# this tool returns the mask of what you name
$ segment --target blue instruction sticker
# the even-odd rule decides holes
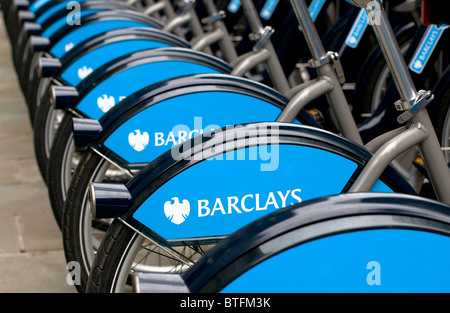
[[[309,7],[309,12],[313,21],[315,21],[316,20],[326,1],[327,0],[313,0]]]
[[[440,25],[442,26],[434,25],[430,25],[428,28],[426,33],[418,47],[411,61],[409,66],[410,70],[416,73],[421,74],[426,65],[440,38],[445,29],[449,27],[448,25]]]
[[[367,27],[368,23],[368,15],[365,9],[361,9],[346,39],[346,45],[352,48],[356,48],[358,45]]]
[[[228,6],[227,9],[232,13],[236,13],[239,9],[241,6],[241,1],[239,0],[232,0]]]
[[[271,17],[277,6],[279,2],[279,0],[267,0],[260,14],[260,16],[264,19],[269,20]]]

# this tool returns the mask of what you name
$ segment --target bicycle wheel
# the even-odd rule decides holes
[[[113,30],[87,40],[77,45],[71,49],[62,57],[59,59],[40,58],[39,66],[35,71],[34,76],[29,76],[28,91],[26,97],[30,110],[32,122],[34,122],[33,116],[39,105],[42,94],[42,88],[43,81],[52,79],[52,85],[58,85],[77,86],[85,77],[80,74],[83,68],[95,70],[101,66],[119,57],[133,52],[164,47],[180,47],[189,48],[190,46],[187,42],[169,33],[151,28],[138,27],[136,28],[130,28]],[[60,63],[59,67],[54,65],[56,61]],[[49,71],[46,65],[50,62]]]
[[[162,25],[157,21],[135,11],[129,11],[123,10],[119,11],[109,10],[105,10],[81,18],[82,25],[75,28],[66,24],[48,37],[31,37],[20,53],[21,65],[18,74],[21,85],[24,91],[28,75],[36,65],[43,51],[56,58],[61,58],[66,52],[66,47],[78,44],[89,38],[100,35],[109,30],[124,28],[139,27],[151,27],[161,29]],[[38,47],[33,44],[37,40],[40,46]]]
[[[89,185],[92,181],[103,182],[112,181],[107,172],[96,171],[102,164],[111,165],[115,164],[122,169],[122,173],[129,173],[124,177],[124,183],[143,167],[171,148],[161,143],[150,148],[154,141],[149,142],[150,155],[145,152],[131,164],[124,159],[126,155],[117,151],[114,144],[111,150],[103,145],[106,141],[123,132],[123,127],[128,127],[129,122],[140,120],[142,124],[138,125],[134,123],[133,130],[150,126],[161,131],[185,124],[190,125],[196,116],[200,115],[205,123],[212,121],[216,123],[225,125],[234,121],[275,119],[281,110],[282,105],[287,103],[287,99],[267,87],[248,80],[224,75],[193,75],[162,82],[159,89],[153,86],[140,91],[131,97],[124,100],[124,104],[120,107],[115,107],[99,120],[106,133],[96,140],[90,143],[95,153],[89,149],[87,156],[83,156],[81,163],[76,168],[75,176],[83,178],[72,180],[67,194],[67,198],[75,200],[65,201],[63,227],[71,230],[63,233],[65,243],[69,244],[72,252],[66,256],[68,261],[77,261],[87,264],[92,264],[92,260],[86,258],[85,251],[92,251],[93,247],[88,233],[81,229],[89,229],[91,221],[90,204],[87,200]],[[77,124],[75,120],[74,138],[79,133]],[[117,142],[128,155],[129,151],[122,143]],[[169,114],[177,111],[177,115],[167,120]],[[203,131],[201,127],[192,131],[193,134]],[[147,129],[145,132],[153,134],[157,132]],[[86,119],[80,119],[78,123],[85,123]],[[136,149],[130,148],[136,153]]]
[[[101,36],[86,43],[88,51],[76,48],[61,60],[65,63],[58,75],[52,80],[47,78],[41,79],[34,101],[29,101],[29,110],[30,116],[33,120],[34,134],[34,147],[39,169],[45,182],[47,179],[47,164],[50,156],[50,152],[58,126],[62,119],[65,110],[56,109],[51,106],[50,91],[53,86],[77,86],[81,89],[82,83],[87,77],[81,78],[79,72],[85,68],[98,73],[97,81],[90,80],[87,84],[98,84],[100,80],[119,72],[126,62],[137,62],[138,58],[151,57],[151,50],[168,46],[168,45],[183,46],[183,41],[178,41],[171,35],[162,34],[157,31],[149,29],[129,29],[132,39],[114,43],[114,39],[108,36]],[[140,85],[136,83],[136,89],[147,81],[149,85],[152,81],[149,74],[147,79],[142,79]],[[109,34],[111,37],[116,33],[122,33],[126,30],[120,30]],[[180,70],[174,71],[173,75],[186,72],[181,72],[182,66]],[[147,37],[140,40],[139,36]],[[99,47],[100,42],[104,44]],[[141,65],[135,63],[135,66]],[[126,94],[119,95],[126,96]]]
[[[448,292],[448,258],[450,243],[450,218],[448,206],[422,198],[397,194],[372,194],[362,193],[320,198],[281,210],[243,228],[219,244],[182,276],[186,286],[191,292],[358,292]]]
[[[81,94],[80,99],[73,110],[83,116],[99,118],[108,110],[111,102],[115,105],[114,99],[130,96],[141,89],[170,78],[191,74],[202,73],[226,73],[230,71],[230,67],[222,61],[202,53],[180,48],[160,48],[125,55],[102,66],[90,79],[86,79],[78,90]],[[41,132],[59,126],[50,118],[59,112],[63,112],[64,118],[69,126],[60,133],[56,131],[54,140],[50,145],[55,146],[48,158],[47,162],[51,162],[53,166],[47,168],[48,187],[52,207],[56,217],[61,216],[66,192],[72,171],[75,167],[73,163],[74,157],[73,153],[74,149],[73,143],[70,139],[71,119],[76,113],[68,110],[54,110],[50,108],[44,120],[46,124],[42,127]],[[34,136],[50,142],[51,137],[37,131]],[[38,110],[44,113],[45,104]],[[105,102],[109,104],[107,108],[100,105]],[[120,101],[117,106],[127,105]],[[37,151],[41,146],[36,146]],[[44,147],[41,148],[42,155]],[[37,120],[37,124],[41,122]]]
[[[130,178],[129,174],[116,167],[100,156],[92,151],[84,154],[80,161],[80,166],[84,170],[77,172],[72,178],[72,182],[67,190],[67,198],[64,203],[64,208],[60,211],[60,216],[65,256],[67,260],[75,260],[81,264],[80,269],[80,285],[76,285],[78,292],[84,292],[89,271],[94,258],[104,234],[110,222],[108,219],[99,219],[93,220],[89,206],[87,189],[83,188],[90,182],[95,181],[125,182]],[[60,182],[66,186],[68,182]],[[70,166],[73,164],[68,164],[65,166]]]
[[[255,123],[245,130],[227,130],[227,136],[221,136],[197,138],[202,148],[189,146],[181,154],[192,158],[175,161],[170,152],[164,154],[142,170],[120,190],[128,190],[128,202],[122,203],[122,207],[109,208],[101,203],[109,195],[108,203],[114,203],[114,194],[106,192],[111,185],[94,185],[93,200],[96,204],[96,211],[104,212],[113,208],[123,223],[117,222],[117,228],[131,228],[149,240],[169,249],[178,246],[189,246],[216,243],[246,224],[292,203],[300,202],[330,194],[345,193],[370,156],[365,150],[330,133],[299,125],[274,123]],[[87,291],[102,292],[124,290],[125,286],[117,287],[118,278],[129,275],[140,276],[126,264],[106,265],[111,260],[132,259],[138,264],[137,252],[128,250],[129,242],[108,242],[108,253],[100,249],[92,266]],[[230,152],[251,152],[264,146],[257,146],[254,139],[264,140],[269,125],[278,128],[280,141],[278,145],[278,169],[268,172],[261,171],[261,161],[229,159]],[[386,172],[384,180],[388,185],[379,182],[371,191],[387,191],[414,192],[393,172]],[[222,138],[237,138],[233,147]],[[102,199],[95,196],[97,187],[102,193]],[[203,158],[197,158],[204,153]]]
[[[86,292],[93,293],[109,293],[138,292],[132,286],[133,274],[130,276],[130,269],[135,273],[149,273],[170,274],[182,273],[204,255],[213,246],[209,245],[189,246],[184,246],[178,249],[169,249],[162,247],[155,243],[150,241],[124,225],[118,220],[114,220],[110,226],[98,250],[99,260],[102,264],[92,268],[86,290]],[[177,285],[171,284],[168,292],[173,292]],[[150,262],[151,265],[142,265],[143,260]],[[116,253],[116,250],[122,250],[123,254]],[[106,275],[104,274],[114,272],[114,275]],[[119,249],[119,245],[124,249]]]

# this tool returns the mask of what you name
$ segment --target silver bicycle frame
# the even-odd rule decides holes
[[[319,78],[295,95],[277,120],[280,122],[291,122],[302,108],[309,102],[322,94],[326,94],[332,112],[338,127],[343,136],[363,146],[363,143],[344,93],[341,86],[341,81],[338,76],[343,75],[338,58],[337,54],[332,52],[326,52],[321,41],[304,0],[290,0],[312,56],[311,66],[316,68]],[[331,64],[335,65],[336,73]]]
[[[181,26],[189,22],[190,27],[193,31],[194,37],[191,43],[191,48],[196,51],[203,51],[212,54],[209,48],[213,43],[218,43],[225,60],[229,62],[233,67],[232,75],[241,77],[260,64],[265,64],[274,86],[277,90],[286,94],[290,87],[269,36],[265,37],[267,29],[263,27],[255,7],[251,0],[242,0],[242,6],[256,41],[253,51],[238,57],[233,43],[225,25],[222,20],[224,13],[217,10],[213,0],[202,0],[209,15],[201,21],[197,16],[193,7],[195,0],[185,0],[189,9],[175,16],[169,0],[160,0],[149,7],[145,12],[153,14],[159,10],[163,10],[170,19],[164,29],[165,31],[174,32]],[[201,22],[208,23],[213,26],[211,31],[203,32]]]
[[[396,104],[396,109],[403,112],[399,118],[401,122],[407,121],[405,130],[388,141],[377,150],[353,186],[351,192],[369,191],[383,171],[392,161],[399,154],[413,147],[418,146],[423,159],[438,200],[450,205],[450,173],[433,126],[425,106],[433,97],[423,91],[417,92],[391,27],[384,9],[378,0],[352,0],[353,4],[365,9],[372,20],[373,28],[388,65],[401,98]]]

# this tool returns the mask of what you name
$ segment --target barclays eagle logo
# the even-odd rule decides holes
[[[144,132],[141,134],[140,130],[134,130],[136,131],[130,133],[128,137],[129,144],[137,151],[139,152],[145,149],[149,142],[149,136],[147,132]]]
[[[174,197],[170,201],[166,201],[164,205],[164,211],[167,218],[173,223],[177,225],[178,225],[184,222],[189,215],[190,211],[190,205],[188,201],[184,199],[180,204],[178,197]]]

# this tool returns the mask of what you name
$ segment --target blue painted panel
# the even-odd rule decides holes
[[[52,0],[36,0],[38,1],[34,1],[30,6],[28,10],[33,13],[34,13],[44,5]]]
[[[76,108],[90,118],[99,119],[113,106],[128,96],[137,91],[152,84],[166,79],[189,74],[212,73],[218,73],[217,71],[206,66],[193,63],[178,61],[164,61],[156,62],[157,61],[129,68],[118,73],[106,79],[90,91],[79,103]],[[169,113],[165,110],[165,119]],[[171,111],[173,115],[177,111]]]
[[[351,160],[327,151],[311,147],[295,145],[274,145],[268,146],[254,147],[231,152],[211,158],[185,170],[159,188],[135,211],[132,217],[167,240],[228,235],[254,220],[283,207],[313,198],[340,193],[358,166]]]
[[[260,14],[261,17],[267,20],[269,20],[273,14],[279,2],[279,0],[267,0]]]
[[[65,81],[73,86],[75,86],[85,78],[84,74],[84,69],[94,71],[106,63],[126,54],[138,51],[163,47],[169,47],[168,44],[152,40],[126,40],[102,46],[83,55],[74,62],[63,72],[61,76]]]
[[[259,99],[241,94],[229,92],[199,92],[176,97],[159,102],[134,116],[121,125],[105,142],[105,146],[131,164],[136,163],[148,163],[174,146],[200,134],[226,126],[251,122],[274,121],[281,111],[280,109],[271,104]],[[141,138],[140,134],[147,136],[148,142],[133,147],[130,143],[130,136]]]
[[[73,1],[66,1],[61,3],[60,3],[53,6],[47,10],[36,19],[36,23],[41,24],[50,18],[52,15],[61,10],[67,10],[68,15],[71,11],[71,7],[70,6],[68,10],[67,8],[67,4]],[[45,3],[41,3],[37,4],[37,7],[39,7],[47,2],[49,2],[48,0],[44,0]],[[82,0],[76,2],[81,3],[85,1],[86,0]],[[33,9],[35,8],[34,6]]]
[[[47,38],[49,38],[58,31],[58,30],[67,25],[67,19],[68,18],[64,17],[51,24],[51,25],[44,30],[41,36]],[[99,9],[93,9],[91,10],[83,10],[80,14],[80,18],[86,16],[93,14],[94,14],[100,11]]]
[[[357,47],[367,28],[368,24],[368,15],[365,9],[360,9],[360,11],[346,39],[346,43],[349,47],[353,48]]]
[[[50,51],[53,56],[60,58],[66,53],[66,49],[67,45],[74,46],[83,41],[87,39],[106,32],[111,30],[124,28],[131,27],[151,27],[143,23],[129,20],[108,20],[104,21],[100,21],[90,24],[83,25],[79,26],[74,30],[65,36],[54,45]]]
[[[253,268],[227,286],[222,292],[348,292],[354,293],[379,292],[449,292],[450,272],[448,268],[450,256],[450,242],[449,237],[441,235],[414,230],[394,229],[378,229],[341,234],[309,242],[286,251],[271,258]]]

